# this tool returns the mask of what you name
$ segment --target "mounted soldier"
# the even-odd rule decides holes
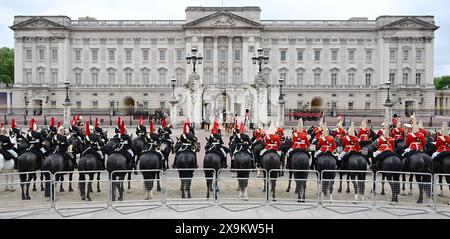
[[[146,127],[144,125],[144,120],[142,115],[141,115],[139,120],[139,124],[136,128],[136,135],[139,137],[145,137],[147,133]]]
[[[333,131],[333,136],[337,139],[344,140],[342,139],[346,136],[346,132],[342,125],[341,117],[339,117],[339,121],[337,123],[336,127]]]
[[[71,154],[72,150],[69,144],[68,139],[65,134],[65,128],[60,126],[57,130],[57,134],[53,136],[52,140],[52,144],[56,146],[55,147],[53,151],[53,153],[57,153],[61,155],[66,160],[71,160],[74,166],[74,168],[77,164],[75,156]]]
[[[436,138],[436,146],[437,150],[433,154],[431,158],[434,160],[439,160],[450,154],[450,139],[448,127],[447,122],[443,122],[442,126],[441,131],[437,133]]]
[[[311,143],[316,144],[318,142],[322,135],[324,131],[324,127],[323,118],[321,118],[319,123],[319,127],[315,128],[314,128],[313,132],[314,138]],[[328,137],[328,133],[327,131],[327,135]]]
[[[213,151],[220,155],[222,165],[226,168],[228,167],[226,158],[227,159],[226,155],[229,153],[229,149],[224,146],[224,142],[223,141],[222,136],[219,132],[219,125],[217,121],[218,120],[215,120],[209,137],[205,146],[205,154]]]
[[[403,141],[405,138],[405,131],[401,124],[400,120],[397,120],[396,123],[395,127],[391,130],[390,135],[394,140],[395,141]]]
[[[79,139],[80,142],[83,142],[83,133],[81,132],[81,128],[79,126],[83,124],[81,122],[81,124],[77,122],[78,118],[82,116],[74,116],[71,122],[71,127],[70,125],[69,130],[71,137],[75,137]]]
[[[115,135],[112,137],[115,139],[120,139],[121,137],[121,126],[122,122],[120,117],[118,117],[117,124],[117,126],[115,128]]]
[[[37,155],[40,160],[43,160],[45,155],[46,155],[50,152],[47,152],[43,145],[44,139],[42,134],[37,126],[37,124],[34,118],[32,118],[30,122],[29,131],[26,136],[30,145],[31,146],[27,149],[32,151]]]
[[[390,156],[394,155],[395,145],[394,140],[389,134],[389,129],[387,125],[388,124],[384,124],[382,130],[383,130],[383,134],[378,137],[376,141],[375,146],[378,150],[373,153],[373,160],[372,165],[376,165],[377,161],[381,161]]]
[[[176,163],[178,154],[183,151],[187,150],[192,152],[195,156],[195,163],[193,167],[198,168],[197,160],[197,156],[196,153],[198,149],[196,147],[198,140],[195,136],[193,132],[191,132],[192,126],[191,128],[190,123],[188,120],[184,122],[183,133],[180,137],[180,138],[176,144],[174,151],[176,152],[174,162],[172,166],[174,168],[176,168]]]
[[[362,123],[361,121],[361,126],[358,131],[357,136],[359,142],[365,142],[370,141],[371,130],[367,127],[367,123],[366,119],[363,119]]]
[[[376,135],[377,139],[380,137],[385,135],[385,131],[388,131],[389,133],[389,126],[385,120],[381,125],[381,128],[377,131]]]
[[[85,132],[85,137],[84,141],[85,147],[81,155],[82,156],[89,153],[95,155],[97,159],[101,164],[101,169],[104,170],[105,168],[105,160],[103,152],[101,150],[105,145],[105,143],[102,138],[101,135],[96,134],[95,128],[89,125],[89,121],[86,121]]]
[[[426,143],[426,139],[424,134],[419,131],[419,128],[416,121],[415,115],[413,115],[412,117],[411,115],[412,121],[412,128],[411,133],[409,133],[406,139],[406,144],[408,147],[404,152],[402,156],[406,158],[409,158],[408,157],[416,152],[423,152]]]
[[[94,131],[96,136],[98,137],[99,143],[101,145],[107,145],[105,144],[109,141],[108,140],[106,132],[104,132],[100,125],[98,118],[96,118],[95,123]]]
[[[300,117],[297,128],[294,131],[292,137],[292,146],[287,152],[287,168],[289,168],[291,164],[291,157],[294,152],[294,151],[299,150],[307,152],[309,156],[311,156],[309,152],[308,151],[310,147],[309,136],[303,124],[303,121]]]
[[[352,122],[350,128],[349,128],[347,136],[344,137],[342,142],[343,150],[339,155],[338,158],[339,161],[345,160],[347,157],[351,152],[360,153],[361,151],[361,147],[358,139],[355,135],[355,131],[354,122]]]
[[[11,139],[3,123],[0,123],[0,154],[2,154],[5,161],[8,160],[14,160],[14,168],[16,168],[17,170],[17,165],[18,153],[17,149]]]
[[[319,155],[326,152],[331,153],[334,157],[337,162],[337,160],[336,143],[333,137],[329,135],[328,134],[328,130],[327,125],[325,122],[322,127],[323,127],[323,132],[321,136],[318,140],[318,143],[316,151],[311,164],[311,169],[315,165],[315,161]]]
[[[153,120],[150,120],[150,127],[148,135],[146,132],[144,139],[146,144],[145,146],[142,153],[149,151],[154,151],[159,157],[161,161],[165,160],[164,156],[160,150],[161,141],[160,140],[160,136],[159,134],[155,132],[155,129]]]
[[[240,133],[236,135],[237,136],[233,138],[233,142],[231,145],[230,149],[232,157],[232,169],[233,167],[233,156],[237,153],[243,150],[245,150],[249,153],[251,154],[250,148],[252,143],[250,137],[246,134],[245,133],[246,129],[245,128],[245,124],[242,122],[241,122],[239,131]]]
[[[127,161],[127,165],[128,163],[129,165],[130,161],[134,163],[134,161],[133,159],[135,154],[131,148],[131,138],[127,133],[124,121],[121,122],[120,131],[120,142],[118,146],[115,151],[118,152],[120,152],[126,157]]]
[[[265,153],[267,153],[269,151],[273,151],[277,153],[279,156],[281,161],[282,152],[280,149],[280,148],[282,144],[281,139],[275,127],[274,126],[273,121],[268,131],[268,135],[267,133],[264,137],[264,149],[260,151],[260,156],[263,157]]]

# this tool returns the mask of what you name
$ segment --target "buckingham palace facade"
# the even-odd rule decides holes
[[[60,108],[66,96],[64,81],[69,80],[70,86],[69,96],[75,109],[105,110],[118,109],[141,109],[168,108],[172,93],[172,77],[176,80],[175,95],[179,101],[177,111],[180,116],[189,115],[186,111],[187,97],[189,90],[186,84],[192,71],[192,64],[187,64],[186,58],[194,47],[203,58],[203,63],[196,66],[200,84],[202,118],[222,117],[222,112],[233,112],[242,117],[248,109],[251,116],[256,114],[258,101],[266,106],[267,120],[276,115],[279,93],[279,79],[284,79],[282,88],[286,110],[340,111],[365,110],[369,111],[382,109],[387,96],[386,82],[391,81],[390,91],[394,112],[435,112],[435,92],[433,84],[434,64],[434,32],[438,29],[432,16],[381,16],[374,20],[363,18],[352,18],[348,20],[261,20],[259,7],[186,7],[186,20],[99,20],[89,17],[73,20],[66,16],[15,16],[11,28],[14,32],[15,44],[15,85],[6,91],[8,107],[45,110]],[[262,64],[261,72],[267,83],[267,92],[263,99],[255,97],[255,77],[259,71],[259,64],[253,64],[252,57],[257,56],[261,47],[263,55],[269,57],[268,64]]]

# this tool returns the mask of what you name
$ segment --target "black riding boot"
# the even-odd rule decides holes
[[[71,157],[71,158],[73,165],[74,169],[77,169],[77,164],[76,157]]]
[[[106,169],[105,164],[105,158],[103,157],[100,158],[101,165],[101,169],[104,170]]]
[[[172,165],[172,168],[176,168],[176,165],[177,155],[175,155],[174,161]]]
[[[316,158],[314,157],[312,157],[311,162],[310,169],[313,170],[314,170]]]
[[[231,169],[235,169],[234,160],[235,159],[231,159]]]
[[[18,158],[13,158],[14,162],[14,169],[18,169]]]

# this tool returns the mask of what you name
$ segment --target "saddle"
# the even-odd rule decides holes
[[[144,154],[148,152],[150,152],[158,156],[161,161],[165,160],[164,159],[164,158],[163,154],[159,151],[155,150],[152,148],[151,148],[147,150],[142,152],[139,156],[140,157]]]
[[[98,160],[101,160],[101,158],[97,151],[94,149],[90,147],[89,148],[82,152],[81,157],[87,154],[91,154],[95,156]]]
[[[310,155],[310,154],[307,150],[301,149],[295,149],[291,151],[288,151],[288,159],[290,159],[292,155],[298,152],[302,152],[308,155]]]
[[[336,161],[337,163],[338,161],[338,157],[331,153],[332,152],[327,151],[325,152],[323,152],[316,157],[319,158],[319,157],[327,155],[333,157]]]
[[[268,150],[266,150],[261,156],[261,160],[264,156],[265,155],[270,152],[272,152],[276,154],[280,157],[280,161],[282,156],[281,154],[283,154],[279,152],[272,149]]]
[[[403,159],[406,159],[412,156],[413,155],[420,153],[426,154],[426,153],[422,151],[418,151],[414,150],[415,151],[406,152],[408,153],[404,154]]]
[[[444,151],[446,152],[442,152],[433,159],[433,160],[438,161],[440,161],[447,157],[450,157],[450,151]]]
[[[400,158],[402,158],[399,155],[391,151],[385,151],[381,153],[375,158],[377,162],[381,162],[382,161],[388,157],[392,156],[396,156]]]

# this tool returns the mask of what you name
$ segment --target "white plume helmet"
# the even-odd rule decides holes
[[[447,122],[443,122],[441,130],[441,132],[444,136],[448,136],[449,134],[448,130],[449,131]]]
[[[419,130],[421,128],[423,128],[423,123],[422,119],[420,119],[418,125]]]
[[[270,126],[267,132],[269,135],[274,134],[276,133],[276,129],[275,124],[273,121],[271,121]]]
[[[342,122],[340,118],[339,121],[337,123],[336,127],[338,128],[342,128],[343,126],[342,127]]]
[[[385,119],[381,125],[384,130],[387,126],[387,123]]]
[[[303,121],[301,117],[298,122],[297,130],[298,132],[302,132],[304,128]]]
[[[324,137],[328,136],[329,134],[328,130],[327,123],[325,122],[322,127],[323,130],[322,135]]]
[[[401,128],[401,123],[399,118],[397,121],[396,127],[398,128]]]
[[[361,123],[361,128],[367,128],[367,122],[365,117]]]
[[[355,136],[355,129],[354,122],[351,122],[351,125],[348,131],[348,135],[351,136]]]
[[[412,131],[410,132],[415,133],[419,132],[419,128],[417,124],[417,122],[414,114],[412,117],[411,115],[412,121]]]

